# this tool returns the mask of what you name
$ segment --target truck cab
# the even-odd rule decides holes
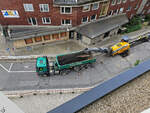
[[[47,75],[48,77],[49,73],[49,67],[48,58],[45,56],[41,57],[38,57],[36,61],[36,73],[39,75]]]

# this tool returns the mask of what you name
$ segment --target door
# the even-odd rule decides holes
[[[82,40],[82,35],[79,33],[77,33],[77,40]]]
[[[74,31],[70,31],[69,34],[69,39],[74,39]]]

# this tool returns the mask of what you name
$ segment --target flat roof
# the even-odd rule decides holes
[[[102,34],[114,29],[122,25],[127,23],[128,21],[128,19],[126,15],[124,14],[120,14],[122,15],[117,15],[109,17],[106,17],[97,21],[81,26],[76,29],[76,33],[77,32],[83,35],[88,37],[89,38],[94,38],[101,35]]]
[[[54,0],[54,4],[57,5],[81,5],[86,3],[97,2],[105,2],[109,0]]]
[[[50,27],[44,26],[46,27],[36,26],[37,27],[33,26],[8,26],[8,27],[10,30],[11,31],[10,34],[9,40],[15,40],[26,39],[30,38],[35,37],[46,35],[54,34],[55,33],[66,32],[67,30],[67,28],[66,27],[58,26],[48,26]]]

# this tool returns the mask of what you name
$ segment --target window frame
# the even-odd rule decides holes
[[[112,6],[116,5],[116,0],[114,0],[114,3],[112,1],[111,4]],[[112,0],[113,1],[113,0]]]
[[[83,22],[83,18],[84,18],[86,17],[82,17],[81,22],[82,23],[87,23],[89,19],[89,18],[90,17],[86,16],[87,17],[87,21],[85,22]]]
[[[40,12],[49,12],[49,4],[39,4]],[[44,6],[44,5],[48,6],[47,9],[48,7],[48,11],[45,11]],[[41,9],[42,7],[43,11]]]
[[[60,13],[63,14],[72,14],[72,7],[71,6],[61,6],[60,9]],[[70,13],[66,13],[66,9],[65,8],[67,8],[65,7],[70,8]],[[64,12],[62,12],[62,7],[63,9],[64,7]]]
[[[122,0],[120,0],[120,2],[118,2],[118,0],[117,1],[117,4],[121,4]]]
[[[119,14],[120,13],[123,13],[124,12],[124,8],[125,7],[121,7],[119,10]],[[123,10],[121,11],[120,11],[122,8]]]
[[[34,26],[38,25],[38,22],[36,17],[29,17],[27,18],[28,24],[30,24]],[[33,20],[32,19],[34,18],[36,22],[36,24],[35,25],[33,24]],[[29,22],[29,19],[32,20],[31,23]],[[33,18],[31,19],[31,18]]]
[[[99,9],[99,2],[96,2],[92,4],[92,10],[96,10]],[[98,4],[97,8],[94,9],[93,5],[94,7],[94,4]]]
[[[51,24],[51,21],[50,17],[42,17],[42,23],[45,24]],[[43,22],[47,19],[45,18],[49,18],[49,20],[50,22]]]
[[[90,21],[95,21],[97,17],[97,14],[93,14],[95,15],[95,19],[91,19],[91,17],[94,15],[90,16]]]
[[[128,1],[126,0],[122,0],[122,3],[126,3]]]
[[[82,8],[82,12],[86,12],[90,11],[91,4],[87,4],[85,5],[83,5]],[[84,10],[84,8],[85,6],[89,6],[88,10]]]
[[[131,11],[132,7],[131,6],[128,6],[128,8],[127,7],[126,11]],[[130,9],[128,9],[129,7],[130,7]]]
[[[25,4],[27,3],[23,4],[25,12],[34,12],[34,9],[33,4]],[[31,9],[33,10],[29,10],[29,6],[27,5],[31,5],[33,7]],[[26,8],[27,8],[27,9],[26,10]]]
[[[72,20],[70,19],[66,19],[61,19],[61,25],[68,25],[72,25]],[[66,24],[66,21],[66,20],[70,20],[70,24]],[[63,21],[64,20],[64,22],[65,24],[63,24],[62,20]]]

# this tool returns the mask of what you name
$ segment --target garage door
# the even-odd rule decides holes
[[[30,39],[25,39],[25,43],[28,44],[33,43],[33,42],[32,38],[28,38]]]
[[[39,42],[43,40],[42,39],[41,37],[35,37],[35,42]]]
[[[50,36],[49,35],[45,35],[47,36],[44,36],[44,40],[50,40]]]

